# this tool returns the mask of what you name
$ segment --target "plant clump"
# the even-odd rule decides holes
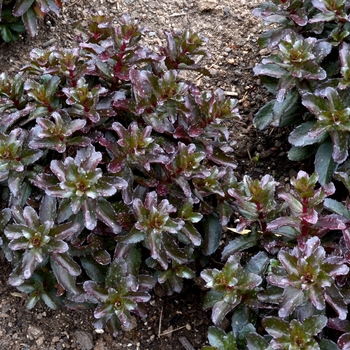
[[[203,40],[190,30],[182,33],[165,32],[166,43],[163,47],[149,48],[142,43],[144,33],[128,15],[122,16],[116,25],[110,17],[93,15],[88,28],[80,28],[79,44],[69,49],[32,50],[29,62],[13,78],[4,73],[0,74],[0,190],[2,194],[0,217],[0,246],[13,268],[8,282],[28,295],[27,307],[32,308],[41,300],[50,307],[94,308],[95,329],[108,328],[113,335],[132,328],[132,315],[147,317],[147,304],[156,285],[169,295],[181,292],[186,280],[200,277],[205,283],[204,308],[210,309],[213,325],[208,331],[209,344],[202,350],[229,349],[248,350],[273,349],[347,349],[350,337],[349,315],[350,185],[347,144],[347,71],[348,57],[346,40],[348,5],[343,1],[273,1],[262,5],[255,13],[271,22],[278,20],[282,25],[264,34],[261,41],[276,51],[255,69],[256,73],[273,78],[264,80],[278,96],[261,110],[254,120],[259,128],[272,123],[283,125],[287,120],[302,121],[289,135],[293,147],[289,155],[316,152],[315,171],[310,174],[301,170],[285,189],[268,173],[256,180],[246,174],[241,181],[234,176],[236,163],[226,122],[240,119],[236,100],[226,98],[222,90],[203,91],[190,81],[192,73],[210,74],[195,63],[195,55],[206,55],[201,46]],[[332,177],[343,183],[348,192],[342,201],[334,199],[337,188],[331,181]],[[339,71],[327,57],[339,48]],[[231,328],[227,333],[219,326],[225,318],[231,321]],[[297,103],[305,107],[302,115]]]
[[[31,36],[37,35],[38,31],[38,21],[44,18],[47,14],[52,12],[59,16],[59,11],[62,5],[62,0],[2,0],[0,3],[0,37],[5,42],[10,42],[17,41],[21,33],[27,32]]]

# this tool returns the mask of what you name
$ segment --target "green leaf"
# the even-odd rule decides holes
[[[11,210],[8,208],[6,208],[0,211],[0,232],[3,232],[3,230],[11,218]]]
[[[309,135],[309,131],[313,128],[316,123],[315,121],[308,121],[295,128],[289,136],[288,141],[293,145],[299,147],[301,147],[317,143],[320,143],[324,141],[328,135],[326,131],[321,133],[316,137],[311,136]]]
[[[117,216],[115,211],[111,205],[105,198],[101,197],[97,200],[96,210],[97,216],[99,220],[100,220],[113,229],[114,234],[117,234],[121,232],[121,228],[118,223],[117,220]]]
[[[310,156],[316,152],[315,146],[313,145],[309,145],[311,146],[302,147],[298,147],[292,146],[288,152],[288,158],[292,161],[300,161],[305,159],[310,158]]]
[[[16,0],[16,1],[15,5],[13,9],[13,13],[16,17],[20,17],[21,16],[28,11],[34,2],[34,0]]]
[[[55,221],[55,220],[57,213],[56,211],[57,201],[55,197],[51,197],[46,195],[44,195],[40,204],[39,217],[41,222],[44,223],[47,221]]]
[[[44,293],[46,292],[42,293],[41,298],[48,307],[54,310],[58,309],[59,308],[59,304],[57,302],[56,298],[52,295],[49,293]]]
[[[315,158],[314,164],[315,166],[315,170],[318,175],[320,184],[323,185],[327,184],[331,181],[333,174],[336,170],[338,165],[334,161],[332,157],[332,152],[333,148],[332,143],[329,139],[321,144],[317,151]]]
[[[275,286],[270,286],[269,284],[265,290],[261,291],[258,295],[258,299],[264,303],[279,304],[280,301],[283,293],[283,289]]]
[[[296,256],[292,255],[288,252],[284,250],[280,250],[280,252],[278,254],[278,258],[287,272],[289,274],[298,276],[299,272],[298,259]]]
[[[227,244],[224,249],[222,253],[222,260],[226,260],[229,256],[239,251],[241,251],[252,247],[256,245],[258,241],[258,234],[254,232],[244,235],[242,235],[237,238],[236,238]]]
[[[326,316],[320,315],[315,315],[310,317],[309,317],[303,321],[303,327],[306,333],[307,333],[314,336],[321,332],[322,329],[327,326],[328,319]]]
[[[37,303],[40,299],[40,295],[38,293],[34,292],[29,295],[26,305],[27,309],[32,310],[30,309],[34,308]]]
[[[286,126],[297,121],[301,116],[300,105],[299,101],[300,99],[298,91],[295,89],[289,91],[284,100],[282,101],[273,100],[264,105],[258,112],[255,116],[253,121],[256,127],[261,130],[265,128],[269,125],[278,126]]]
[[[5,43],[6,42],[17,41],[19,37],[20,36],[16,33],[12,32],[10,28],[6,26],[1,26],[0,24],[1,32],[1,36]]]
[[[205,216],[203,220],[203,226],[204,238],[202,248],[203,254],[208,256],[213,254],[217,249],[219,245],[222,235],[222,227],[219,219],[217,215],[213,214],[208,214],[210,215]]]
[[[289,323],[279,318],[275,317],[265,317],[262,322],[265,329],[269,334],[275,338],[280,338],[284,336],[289,336],[290,332]]]
[[[251,318],[252,313],[253,313],[251,309],[244,305],[240,305],[240,306],[236,308],[233,312],[231,320],[231,325],[233,333],[235,336],[237,338],[242,328],[250,322],[252,317]]]
[[[184,226],[182,227],[182,231],[189,239],[192,243],[192,244],[196,246],[200,246],[202,242],[202,237],[200,233],[198,231],[192,224],[191,222],[185,222]]]
[[[282,299],[280,303],[280,308],[278,312],[279,317],[283,318],[288,316],[289,315],[294,311],[296,307],[301,305],[305,300],[304,294],[302,290],[297,289],[293,287],[288,286],[284,291],[282,297]]]
[[[330,210],[335,213],[344,217],[350,220],[350,212],[345,206],[345,205],[338,201],[330,198],[326,198],[324,201],[324,206],[325,208]]]
[[[238,298],[234,297],[232,301],[231,299],[230,302],[226,302],[225,300],[221,300],[217,302],[213,305],[212,312],[212,320],[215,325],[220,325],[224,319],[226,315],[240,303],[241,299],[240,297]]]
[[[268,126],[275,120],[275,115],[274,117],[273,111],[275,103],[277,103],[276,100],[271,100],[262,107],[255,115],[253,120],[255,127],[261,130],[265,129]]]
[[[219,301],[222,300],[223,296],[223,293],[215,290],[210,290],[205,296],[203,304],[203,308],[206,309],[213,307],[214,304]]]
[[[270,262],[270,260],[266,253],[262,251],[260,251],[260,252],[252,257],[247,264],[245,268],[246,272],[250,272],[260,276],[264,275]]]
[[[264,338],[260,335],[256,333],[249,333],[247,336],[247,346],[248,350],[271,350],[273,349],[269,346],[269,342]]]
[[[350,350],[350,333],[345,333],[341,335],[338,340],[338,345],[341,350]]]
[[[213,327],[209,327],[208,334],[209,344],[221,350],[235,350],[237,349],[236,342],[235,338],[232,332],[231,332],[227,334],[221,329],[216,327],[211,326]]]
[[[51,254],[52,259],[68,272],[71,276],[77,276],[81,274],[81,270],[79,266],[68,254],[64,253],[65,254]]]
[[[320,350],[339,350],[339,348],[333,341],[326,339],[321,339],[320,344],[319,342]]]
[[[33,37],[38,34],[38,21],[35,13],[33,9],[31,8],[29,8],[27,12],[26,12],[22,15],[22,19],[28,33]]]
[[[106,267],[99,264],[93,259],[89,257],[81,257],[80,259],[82,266],[89,277],[94,281],[98,283],[104,283],[107,270],[107,268]]]
[[[327,288],[326,287],[326,291],[324,295],[326,302],[337,312],[339,319],[344,320],[346,319],[348,311],[347,310],[347,305],[343,295],[342,295],[337,287],[333,284],[333,285]]]
[[[237,340],[237,348],[242,349],[246,349],[247,345],[247,338],[248,334],[250,334],[254,332],[256,332],[256,330],[253,324],[249,323],[245,325],[244,325],[239,333]]]

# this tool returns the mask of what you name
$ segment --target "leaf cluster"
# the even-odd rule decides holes
[[[290,181],[290,188],[282,188],[267,174],[260,180],[253,180],[247,176],[240,182],[235,183],[227,192],[235,198],[231,204],[240,215],[236,228],[226,228],[231,232],[235,232],[235,236],[231,238],[222,251],[222,261],[226,263],[220,268],[206,268],[200,273],[208,288],[203,307],[212,309],[212,320],[215,326],[210,328],[208,337],[211,346],[202,349],[346,349],[349,343],[349,318],[348,314],[349,294],[349,262],[347,253],[349,245],[349,196],[344,204],[331,198],[336,188],[332,183],[322,186],[318,185],[318,177],[315,172],[310,176],[301,170],[297,176]],[[231,319],[232,330],[227,333],[218,328],[225,317]],[[348,187],[348,175],[338,172],[337,177]]]
[[[234,175],[235,162],[229,133],[224,122],[239,119],[236,100],[226,98],[221,90],[204,91],[183,78],[184,74],[209,73],[195,64],[195,55],[204,55],[201,38],[190,30],[183,33],[165,32],[165,47],[149,48],[142,43],[144,31],[125,14],[116,26],[111,18],[97,15],[92,17],[88,28],[81,28],[80,43],[68,49],[32,50],[29,62],[13,78],[4,73],[0,74],[0,190],[2,197],[0,216],[0,246],[13,267],[9,283],[28,295],[27,307],[32,308],[41,300],[50,307],[94,308],[96,329],[108,328],[114,336],[121,329],[132,329],[132,315],[147,317],[147,303],[156,284],[168,294],[181,292],[185,279],[202,278],[207,289],[203,308],[211,309],[214,326],[209,329],[209,345],[203,349],[347,349],[349,342],[350,327],[348,312],[349,303],[350,197],[342,202],[332,199],[336,187],[316,172],[310,175],[301,170],[285,189],[269,174],[257,180],[245,175],[240,182]],[[284,43],[284,61],[269,62],[295,74],[314,74],[320,63],[310,65],[310,55],[323,55],[331,44],[308,40],[290,32]],[[303,102],[307,109],[315,103],[321,120],[308,122],[323,128],[318,140],[331,131],[327,128],[328,108],[342,120],[338,125],[340,130],[344,122],[342,88],[331,86],[318,89],[319,94],[306,92]],[[335,177],[350,191],[349,167],[346,162],[335,171]],[[225,318],[230,318],[232,330],[226,333],[218,327]],[[275,1],[275,6],[300,6],[300,2]],[[308,64],[298,73],[292,63],[298,61]],[[287,52],[299,48],[303,50],[299,58]],[[294,92],[286,95],[282,103],[295,98]],[[303,11],[297,11],[297,21],[305,18]],[[213,254],[221,263],[209,263]],[[345,155],[340,150],[336,154],[339,159]]]
[[[57,15],[59,15],[59,10],[62,5],[61,0],[2,0],[0,3],[0,37],[5,42],[17,41],[20,34],[26,31],[31,36],[37,35],[38,31],[38,20],[43,19],[48,13],[53,12]]]
[[[32,308],[41,299],[50,307],[95,307],[96,328],[109,327],[114,335],[122,327],[127,330],[131,324],[131,314],[146,316],[144,303],[150,299],[149,292],[157,282],[168,294],[182,291],[183,280],[197,276],[192,267],[195,260],[214,253],[218,247],[223,224],[227,225],[232,212],[227,191],[236,164],[228,147],[229,133],[223,122],[239,118],[235,100],[226,98],[221,90],[203,92],[194,84],[181,78],[181,72],[188,71],[210,74],[205,69],[196,65],[195,56],[207,54],[201,48],[202,39],[190,30],[183,33],[166,32],[166,46],[151,49],[142,44],[143,31],[125,14],[116,26],[108,16],[93,16],[88,28],[81,28],[80,42],[74,48],[64,49],[32,50],[29,62],[13,78],[4,73],[0,74],[0,184],[2,196],[1,229],[1,244],[8,260],[12,261],[13,269],[9,279],[10,284],[29,294],[27,307]],[[46,278],[54,283],[44,283]]]
[[[292,125],[293,129],[288,139],[292,146],[288,156],[292,160],[302,160],[314,156],[315,169],[322,184],[328,183],[339,166],[347,160],[349,143],[349,95],[350,31],[349,2],[341,0],[309,0],[305,1],[293,0],[277,0],[263,3],[253,11],[253,14],[264,20],[266,25],[270,26],[259,39],[260,46],[269,49],[271,54],[264,58],[254,69],[254,73],[260,76],[266,86],[276,97],[261,108],[253,121],[258,128],[263,129],[269,125],[276,126]]]

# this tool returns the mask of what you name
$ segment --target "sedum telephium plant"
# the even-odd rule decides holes
[[[20,33],[27,31],[32,37],[38,34],[38,20],[44,18],[48,13],[53,12],[58,16],[60,7],[62,6],[62,0],[2,0],[0,3],[0,35],[3,41],[8,42],[17,41]]]
[[[157,282],[168,293],[181,292],[184,280],[197,276],[191,267],[195,260],[215,252],[218,247],[222,223],[227,224],[231,214],[226,191],[235,162],[227,146],[229,134],[223,123],[227,119],[238,119],[237,100],[226,99],[222,91],[204,92],[193,84],[179,79],[180,70],[190,70],[208,74],[207,70],[195,65],[195,55],[203,55],[200,36],[189,31],[179,34],[166,32],[167,44],[153,51],[140,43],[144,32],[126,15],[121,18],[118,26],[112,25],[112,19],[102,16],[93,16],[89,28],[81,30],[80,44],[71,49],[32,50],[29,63],[13,78],[2,72],[0,78],[0,174],[3,209],[0,222],[3,233],[0,242],[6,256],[14,265],[9,280],[10,284],[29,294],[28,307],[32,308],[41,299],[53,309],[64,305],[74,308],[81,305],[95,307],[96,328],[109,327],[114,335],[120,328],[130,329],[132,313],[145,318],[147,311],[143,304],[151,298],[149,292]]]
[[[314,155],[315,169],[322,184],[329,183],[336,168],[348,158],[348,152],[349,82],[350,5],[348,1],[340,0],[309,0],[305,1],[295,0],[287,1],[275,0],[264,3],[252,13],[263,19],[267,25],[273,24],[275,28],[267,30],[260,38],[260,46],[273,51],[254,68],[254,73],[260,76],[269,91],[276,95],[276,99],[270,100],[256,115],[254,121],[258,128],[263,129],[269,125],[276,126],[293,125],[294,129],[288,138],[292,146],[288,157],[293,160],[302,160]]]
[[[133,327],[133,314],[146,318],[148,302],[155,287],[162,289],[165,294],[180,293],[188,279],[201,278],[205,285],[204,308],[210,309],[214,326],[209,328],[209,345],[203,349],[295,349],[299,347],[319,349],[345,349],[350,331],[347,309],[350,302],[348,279],[350,259],[350,199],[340,202],[330,197],[336,192],[333,183],[324,184],[317,173],[309,175],[301,170],[285,189],[269,174],[257,180],[245,175],[241,181],[234,176],[235,162],[225,121],[238,119],[237,101],[225,97],[223,91],[202,91],[190,82],[181,79],[181,69],[207,74],[207,70],[196,65],[193,57],[204,54],[199,36],[189,31],[179,34],[167,31],[165,46],[152,50],[142,44],[143,32],[126,14],[116,26],[106,16],[93,16],[87,29],[81,29],[80,43],[70,49],[32,50],[29,63],[12,78],[5,73],[0,74],[0,189],[2,196],[0,216],[0,246],[13,267],[9,283],[28,295],[27,308],[33,308],[41,300],[51,307],[94,308],[95,329],[108,328],[114,336],[120,329],[129,330]],[[316,134],[321,129],[319,138],[328,137],[345,145],[347,141],[345,128],[327,128],[328,106],[340,119],[346,115],[346,101],[341,102],[343,90],[332,86],[305,93],[304,105],[318,115],[319,120],[310,125]],[[350,192],[349,168],[346,162],[336,170],[336,176]],[[342,87],[347,85],[347,55],[343,52]],[[231,321],[232,330],[223,331],[218,327],[225,318]],[[331,146],[337,157],[343,157],[347,151]],[[319,106],[314,112],[311,102]]]
[[[201,275],[209,289],[204,301],[204,306],[212,308],[212,321],[218,326],[225,316],[231,316],[232,331],[227,334],[214,328],[208,333],[211,346],[202,349],[219,349],[229,345],[234,349],[344,349],[347,343],[349,327],[348,319],[349,289],[348,285],[349,263],[348,257],[349,241],[349,199],[343,204],[329,197],[336,190],[332,183],[323,186],[317,185],[318,177],[316,173],[310,176],[301,170],[296,177],[291,179],[289,188],[282,188],[270,177],[271,186],[267,185],[266,176],[261,181],[253,180],[247,176],[241,183],[233,181],[230,193],[235,199],[232,204],[241,216],[235,229],[227,228],[239,234],[223,248],[222,259],[226,261],[225,267],[202,270]],[[336,173],[338,178],[350,190],[348,169]],[[342,337],[332,335],[332,329],[339,331]],[[261,325],[265,331],[258,330]],[[250,253],[246,257],[241,253]]]

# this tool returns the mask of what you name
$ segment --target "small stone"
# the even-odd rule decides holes
[[[282,142],[281,142],[277,140],[276,140],[274,144],[274,145],[276,148],[280,148],[282,146]]]
[[[268,55],[270,52],[270,50],[265,48],[263,50],[262,48],[259,52],[259,55],[264,56]]]
[[[59,342],[60,338],[57,336],[55,336],[54,338],[53,336],[52,343],[56,343]]]
[[[106,350],[108,349],[104,340],[100,338],[101,339],[98,339],[94,348],[92,349],[95,350]]]
[[[43,333],[43,331],[39,328],[35,327],[31,325],[28,328],[27,333],[27,337],[31,340],[38,339],[40,335],[44,334]]]
[[[93,342],[93,338],[92,334],[89,333],[84,331],[76,331],[75,334],[76,341],[80,344],[82,350],[89,350],[93,349],[94,345]]]
[[[43,345],[45,338],[46,337],[42,336],[36,340],[36,344],[39,346]]]
[[[188,330],[191,330],[191,325],[190,324],[186,324],[185,328]]]

